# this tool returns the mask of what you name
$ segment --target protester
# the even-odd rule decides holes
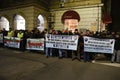
[[[78,59],[80,62],[80,34],[78,30],[79,29],[75,29],[74,33],[72,34],[74,35],[78,35],[78,41],[77,50],[76,51],[72,51],[72,62],[74,59]]]
[[[111,60],[112,64],[113,62],[117,62],[120,63],[120,35],[118,34],[116,34],[115,37],[115,41],[114,52],[112,56]]]
[[[8,37],[13,37],[14,36],[14,32],[11,27],[10,29],[9,27],[9,30],[7,34]]]
[[[84,50],[84,62],[90,62],[91,61],[90,58],[91,53],[89,52],[85,52]],[[86,30],[86,32],[85,36],[91,36],[90,31],[88,30]]]
[[[46,47],[46,53],[45,51],[46,55],[46,58],[50,57],[48,56],[52,57],[52,48],[50,48]],[[53,34],[53,30],[51,28],[48,33],[49,34]],[[47,34],[46,33],[46,35],[47,35]]]
[[[86,32],[83,32],[79,33],[78,29],[75,29],[75,31],[73,34],[71,30],[65,30],[59,31],[61,30],[56,30],[50,29],[48,33],[47,34],[47,29],[42,32],[41,32],[35,28],[32,30],[28,30],[30,31],[26,30],[27,31],[22,30],[15,30],[15,33],[12,29],[11,27],[10,30],[8,32],[4,30],[2,30],[2,34],[3,32],[5,37],[7,35],[9,37],[16,37],[20,38],[23,42],[19,45],[21,46],[21,45],[23,46],[22,49],[24,48],[25,51],[25,49],[26,43],[28,38],[32,38],[36,39],[41,38],[45,38],[45,35],[53,34],[54,35],[73,35],[71,36],[77,35],[79,36],[77,49],[76,51],[65,49],[59,48],[57,49],[49,47],[50,48],[46,47],[44,48],[46,57],[48,58],[50,55],[51,57],[54,56],[53,53],[58,54],[58,55],[54,55],[60,57],[58,58],[60,59],[64,57],[64,56],[67,57],[72,57],[72,60],[76,59],[81,60],[81,56],[84,60],[84,62],[92,62],[90,61],[95,60],[96,54],[96,53],[100,54],[98,52],[94,52],[84,51],[84,38],[82,37],[86,36],[100,39],[111,39],[112,37],[112,40],[115,36],[115,50],[113,55],[112,55],[111,62],[118,62],[119,64],[120,60],[120,51],[119,51],[120,49],[118,44],[120,44],[120,39],[119,34],[116,34],[116,37],[115,34],[117,32],[112,32],[112,33],[105,31],[98,33],[100,32],[96,32],[96,33],[95,35],[92,31],[86,30]],[[111,55],[111,54],[102,53],[106,55],[104,56],[108,55]],[[71,54],[72,52],[72,56]]]
[[[25,49],[25,44],[26,46],[25,42],[27,41],[24,41],[24,35],[25,35],[23,30],[19,30],[17,34],[17,36],[20,40],[20,47],[21,51],[24,51]]]

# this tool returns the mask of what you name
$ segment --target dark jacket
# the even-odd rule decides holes
[[[120,50],[120,38],[115,38],[115,47],[114,45],[115,50]]]

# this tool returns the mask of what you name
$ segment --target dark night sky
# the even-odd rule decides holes
[[[112,7],[111,10],[113,15],[114,13],[114,16],[120,16],[120,14],[117,13],[120,13],[120,6],[119,8],[120,3],[115,0],[112,0]]]
[[[112,0],[111,7],[111,14],[113,23],[112,21],[112,28],[113,26],[116,30],[120,31],[120,6],[119,8],[120,4],[118,1],[119,0]]]
[[[111,10],[112,24],[112,29],[114,29],[115,27],[115,29],[120,31],[120,6],[119,8],[120,5],[119,0],[110,0],[112,1],[111,4]],[[0,0],[0,3],[4,2],[6,0]],[[3,7],[1,6],[5,6],[1,4],[0,7],[1,8]],[[41,1],[42,1],[43,0],[41,0]],[[49,1],[50,0],[48,0],[48,1]]]

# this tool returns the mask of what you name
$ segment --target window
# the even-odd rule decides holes
[[[38,18],[38,27],[37,28],[42,32],[44,29],[44,19],[42,15],[39,15]]]
[[[20,15],[16,15],[14,18],[14,26],[16,30],[25,30],[25,19]]]
[[[9,22],[7,18],[3,17],[1,17],[0,20],[0,30],[4,30],[2,29],[5,28],[5,30],[9,30],[9,26],[10,28],[9,23]]]

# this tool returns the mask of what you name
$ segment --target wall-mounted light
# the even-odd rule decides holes
[[[64,1],[61,1],[59,5],[61,9],[62,8],[64,7]]]
[[[50,14],[50,16],[48,18],[48,22],[50,23],[54,23],[55,19],[55,18],[54,14]]]

